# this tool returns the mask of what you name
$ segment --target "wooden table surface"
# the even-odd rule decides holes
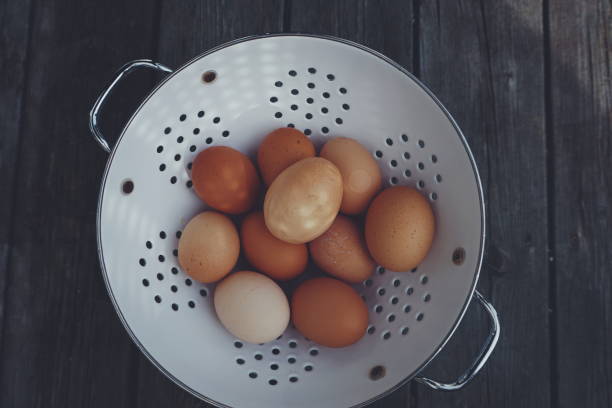
[[[118,320],[99,272],[95,235],[95,217],[100,181],[107,156],[90,138],[87,119],[94,99],[118,67],[130,59],[151,58],[174,68],[215,45],[247,35],[270,32],[305,32],[330,34],[360,42],[391,57],[421,78],[446,105],[466,134],[483,177],[488,210],[486,259],[478,288],[494,303],[501,317],[503,330],[497,349],[483,372],[464,390],[453,393],[434,392],[413,382],[372,406],[381,407],[612,407],[612,187],[610,166],[612,153],[612,5],[609,0],[392,1],[344,0],[160,1],[0,0],[0,407],[199,407],[206,406],[170,382],[137,350]],[[425,372],[434,378],[453,379],[467,366],[487,333],[487,319],[477,308],[471,308],[451,343]],[[142,74],[134,77],[122,97],[113,97],[102,124],[107,134],[117,134],[140,100],[159,78]]]

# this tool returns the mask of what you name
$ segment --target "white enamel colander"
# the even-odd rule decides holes
[[[496,310],[475,291],[483,255],[485,224],[483,193],[474,159],[457,124],[430,91],[408,72],[379,53],[349,41],[324,36],[285,34],[250,37],[227,43],[201,55],[174,71],[160,64],[143,59],[126,64],[96,102],[90,114],[90,126],[96,140],[110,155],[102,180],[97,217],[97,239],[103,278],[121,321],[142,352],[175,383],[205,401],[218,406],[247,407],[360,407],[390,392],[413,378],[431,387],[445,390],[461,388],[480,370],[492,352],[500,333]],[[205,208],[192,189],[190,178],[191,162],[199,151],[213,145],[228,145],[252,157],[262,139],[270,130],[291,125],[303,131],[319,147],[332,136],[351,136],[371,151],[381,167],[385,185],[412,185],[429,198],[435,213],[438,231],[426,260],[413,271],[389,271],[379,267],[371,278],[353,287],[363,295],[369,309],[369,327],[363,339],[349,347],[333,350],[309,341],[291,326],[275,341],[259,345],[242,343],[225,330],[217,320],[212,305],[214,286],[190,280],[177,264],[177,240],[188,219]],[[491,333],[471,367],[457,380],[446,384],[418,376],[422,369],[434,358],[454,332],[473,297],[491,316]],[[170,73],[138,107],[111,150],[97,125],[98,112],[114,86],[129,72],[142,66]]]

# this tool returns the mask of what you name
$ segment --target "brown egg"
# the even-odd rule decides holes
[[[185,272],[195,280],[205,283],[215,282],[227,275],[236,264],[240,249],[239,237],[235,226],[227,216],[213,211],[205,211],[191,219],[182,232],[178,247],[178,257],[179,263]]]
[[[360,144],[356,141],[352,139],[344,137],[337,137],[327,142],[323,147],[320,153],[320,157],[326,158],[337,166],[340,171],[343,181],[343,197],[341,207],[341,211],[346,214],[358,214],[365,211],[371,200],[381,187],[381,172],[376,162],[370,153]]]
[[[338,215],[333,223],[325,233],[309,243],[309,249],[314,262],[324,271],[338,278],[354,283],[358,283],[368,278],[373,272],[376,266],[369,254],[361,231],[354,220],[342,215]]]
[[[308,137],[298,130],[293,128],[280,128],[268,134],[259,147],[257,155],[257,160],[260,171],[265,184],[269,186],[282,171],[294,163],[302,159],[316,156],[315,147]]]
[[[264,212],[265,222],[268,229],[274,236],[284,241],[297,244],[311,241],[326,231],[337,215],[342,197],[342,179],[339,171],[332,163],[325,159],[317,157],[304,159],[292,165],[283,171],[274,181],[266,193],[264,204]]]
[[[289,304],[285,293],[273,280],[262,274],[250,271],[240,271],[230,275],[218,284],[214,293],[214,305],[216,314],[225,328],[236,337],[249,343],[262,343],[274,340],[283,333],[288,324],[290,316]]]
[[[324,346],[331,347],[344,347],[355,343],[364,336],[368,323],[368,310],[360,295],[350,286],[336,279],[323,277],[309,280],[301,284],[294,292],[291,303],[291,314],[294,325],[304,336]]]
[[[245,212],[252,208],[258,196],[260,182],[255,168],[249,158],[237,150],[223,146],[214,146],[206,149],[199,153],[193,162],[192,173],[193,186],[196,193],[203,201],[211,207],[220,211],[231,214],[237,214]]]
[[[259,212],[250,213],[244,220],[241,227],[241,241],[245,256],[250,263],[258,270],[265,273],[274,279],[283,280],[287,280],[295,277],[303,272],[307,264],[308,256],[308,252],[305,244],[293,244],[282,241],[272,235],[268,230],[265,224],[263,213]]]
[[[384,267],[394,271],[405,271],[413,269],[425,258],[432,244],[435,230],[435,223],[433,211],[426,198],[413,188],[402,186],[395,186],[387,189],[380,193],[372,202],[366,215],[365,236],[369,251],[375,261]]]

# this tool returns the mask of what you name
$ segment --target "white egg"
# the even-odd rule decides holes
[[[227,277],[217,285],[214,294],[214,306],[218,317],[222,324],[228,331],[241,340],[252,343],[263,343],[274,340],[285,331],[289,322],[290,314],[289,304],[286,296],[283,291],[273,280],[262,274],[250,271],[239,271]]]

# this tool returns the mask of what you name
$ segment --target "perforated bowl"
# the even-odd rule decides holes
[[[351,42],[331,37],[303,35],[266,35],[236,40],[199,56],[175,71],[145,59],[126,64],[97,100],[90,114],[90,126],[96,140],[110,155],[102,181],[97,217],[98,249],[104,279],[120,319],[142,352],[175,383],[202,399],[218,406],[253,407],[345,407],[366,405],[413,378],[435,389],[461,389],[483,365],[497,342],[499,325],[495,311],[475,290],[481,264],[485,234],[483,195],[477,169],[467,144],[454,120],[428,89],[404,69],[375,51]],[[437,232],[432,248],[424,262],[412,271],[390,271],[378,267],[371,279],[354,286],[368,304],[370,324],[366,334],[357,344],[341,349],[326,348],[309,341],[291,326],[275,341],[261,345],[241,343],[221,326],[212,307],[213,286],[191,281],[177,263],[177,246],[182,228],[191,217],[206,208],[193,192],[190,176],[191,162],[199,151],[213,145],[229,145],[252,157],[265,134],[283,125],[302,129],[319,148],[328,139],[339,135],[354,138],[370,150],[381,167],[385,184],[416,186],[430,200],[437,219]],[[491,332],[473,365],[455,381],[446,384],[417,376],[453,334],[473,295],[491,316]],[[139,66],[171,72],[138,107],[111,151],[97,124],[98,112],[114,86],[128,73]]]

